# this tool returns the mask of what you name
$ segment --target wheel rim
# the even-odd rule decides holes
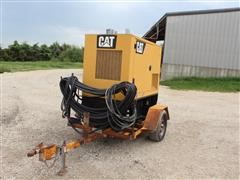
[[[159,133],[160,137],[163,137],[165,133],[166,129],[166,124],[164,120],[161,124],[160,128],[160,132]]]

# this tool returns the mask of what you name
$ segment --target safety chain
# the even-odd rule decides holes
[[[53,162],[51,164],[46,162],[48,161],[46,160],[43,161],[47,168],[50,169],[54,166],[56,162],[59,158],[59,157],[61,154],[60,155],[61,149],[60,147],[57,147],[57,152],[55,157],[54,158]]]

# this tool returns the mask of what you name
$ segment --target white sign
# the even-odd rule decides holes
[[[145,47],[145,43],[140,41],[137,41],[136,44],[136,53],[138,53],[143,54],[144,52]]]
[[[97,48],[115,48],[116,46],[116,40],[117,36],[115,35],[98,35],[97,38]]]

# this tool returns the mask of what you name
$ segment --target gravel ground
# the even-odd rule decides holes
[[[160,86],[159,102],[169,105],[170,119],[166,136],[162,142],[158,143],[152,142],[143,137],[133,141],[126,141],[109,139],[99,140],[75,150],[67,155],[68,173],[62,178],[70,179],[79,178],[83,179],[90,178],[99,178],[103,179],[108,178],[129,179],[176,178],[202,178],[239,179],[239,93],[220,93],[193,91],[183,91],[171,90],[166,87]],[[78,136],[71,128],[66,126],[67,122],[61,117],[60,104],[62,97],[58,85],[60,77],[70,75],[72,71],[78,76],[82,76],[81,70],[52,70],[10,73],[3,73],[2,78],[3,91],[2,94],[3,109],[2,130],[1,134],[2,140],[2,172],[1,177],[4,179],[14,178],[19,179],[30,179],[34,178],[41,179],[50,179],[59,178],[56,173],[60,166],[59,161],[53,169],[48,170],[43,163],[39,162],[37,157],[27,158],[26,153],[36,145],[41,142],[50,143],[60,143],[65,139],[77,138]]]

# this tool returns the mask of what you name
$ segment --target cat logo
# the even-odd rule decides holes
[[[136,51],[136,53],[143,54],[144,52],[145,47],[146,43],[139,41],[137,41],[135,45]]]
[[[97,38],[97,48],[114,48],[116,47],[116,43],[117,37],[116,35],[98,35]]]

